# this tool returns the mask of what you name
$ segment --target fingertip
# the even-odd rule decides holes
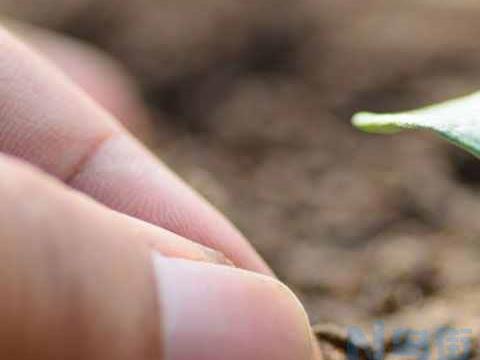
[[[153,261],[158,282],[158,291],[161,304],[166,355],[165,360],[218,360],[227,358],[231,360],[258,359],[298,360],[305,359],[313,359],[313,346],[308,319],[299,301],[287,287],[272,278],[243,270],[209,264],[198,263],[182,260],[167,259],[153,254]]]

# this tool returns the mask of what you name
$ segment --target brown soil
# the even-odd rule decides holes
[[[314,322],[333,323],[341,328],[358,323],[371,330],[373,319],[385,319],[389,327],[399,324],[417,329],[470,328],[477,335],[480,285],[480,220],[480,162],[428,134],[408,134],[391,137],[379,137],[362,134],[351,128],[348,118],[357,110],[400,110],[464,94],[480,88],[480,47],[477,40],[480,33],[480,3],[475,1],[285,0],[244,1],[224,0],[96,0],[42,0],[37,10],[29,1],[0,0],[2,12],[84,38],[112,53],[136,75],[157,118],[158,138],[156,149],[159,155],[231,218],[242,229],[277,272],[301,296]],[[323,348],[328,358],[343,358],[331,339],[335,330],[322,330]]]

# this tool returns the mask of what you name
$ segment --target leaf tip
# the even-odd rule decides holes
[[[352,118],[352,123],[354,127],[361,129],[368,125],[373,114],[368,112],[357,112],[359,113],[354,114]]]
[[[352,118],[352,125],[357,128],[363,131],[371,133],[391,134],[396,133],[402,130],[401,128],[392,121],[393,116],[389,114],[379,114],[368,112],[360,112],[355,114]]]

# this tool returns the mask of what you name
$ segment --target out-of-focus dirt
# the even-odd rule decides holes
[[[66,0],[19,1],[0,0],[2,12],[84,38],[109,51],[129,68],[143,86],[145,96],[157,116],[158,140],[157,153],[204,195],[231,217],[272,265],[280,277],[298,291],[314,322],[371,327],[372,319],[385,319],[387,324],[433,330],[450,326],[478,329],[480,278],[480,161],[427,134],[407,134],[394,137],[377,137],[359,133],[350,127],[349,118],[357,110],[387,111],[405,109],[462,95],[480,88],[480,3],[476,1],[284,0],[243,1],[229,0]]]

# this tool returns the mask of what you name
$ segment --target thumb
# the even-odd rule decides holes
[[[48,177],[24,165],[0,158],[0,241],[0,358],[22,360],[45,360],[58,359],[81,360],[221,360],[284,360],[313,359],[308,321],[302,307],[287,288],[274,279],[225,266],[163,257],[128,229],[127,218],[111,211],[70,190]]]
[[[302,307],[290,290],[279,282],[269,277],[229,267],[177,259],[169,259],[154,255],[154,265],[159,284],[159,293],[163,312],[165,359],[172,360],[244,360],[248,359],[263,360],[302,360],[313,359],[313,348],[308,320]]]

